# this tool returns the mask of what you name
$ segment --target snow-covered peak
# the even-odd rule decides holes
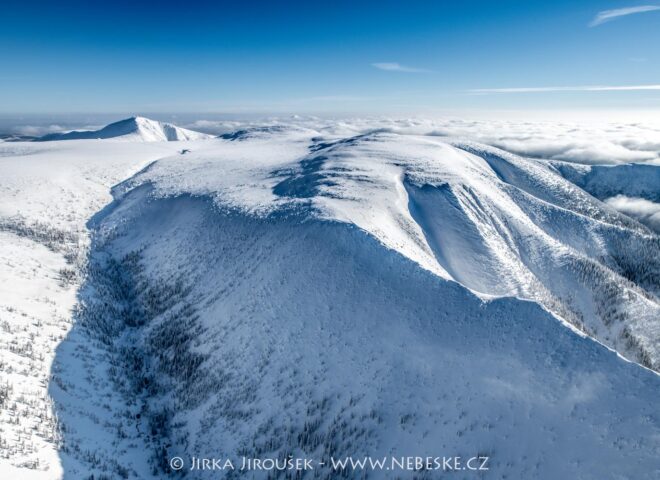
[[[136,116],[107,125],[100,130],[80,131],[73,131],[65,133],[57,133],[46,135],[36,140],[39,141],[64,140],[85,139],[117,139],[148,142],[165,141],[198,140],[212,137],[209,135],[178,127],[172,124],[149,119],[144,117]]]

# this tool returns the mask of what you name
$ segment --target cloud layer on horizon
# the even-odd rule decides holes
[[[227,119],[221,120],[208,119],[200,115],[200,119],[177,123],[175,119],[167,119],[182,127],[217,135],[244,129],[265,132],[289,129],[312,131],[314,135],[328,139],[358,135],[376,130],[406,135],[424,135],[443,136],[452,139],[477,141],[523,156],[589,165],[597,164],[648,163],[660,165],[660,121],[618,122],[534,121],[490,120],[474,120],[455,118],[415,118],[361,117],[328,119],[312,116],[299,116],[256,118],[252,120]],[[11,133],[35,136],[63,130],[63,126],[44,123],[40,125],[19,125],[7,130]],[[89,129],[88,124],[68,125],[66,129]]]
[[[269,127],[307,129],[316,131],[320,137],[352,136],[376,130],[401,134],[442,136],[475,141],[487,144],[524,156],[583,164],[613,164],[639,162],[660,164],[660,122],[652,125],[647,123],[593,123],[540,121],[520,122],[505,120],[466,120],[454,118],[439,119],[370,117],[366,118],[324,119],[312,116],[277,118],[247,122],[200,120],[183,126],[194,130],[199,129],[207,133],[221,134],[240,129]]]

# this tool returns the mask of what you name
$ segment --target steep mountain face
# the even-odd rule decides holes
[[[660,168],[653,164],[628,164],[612,166],[608,165],[600,165],[592,166],[569,164],[562,162],[551,162],[552,166],[569,180],[599,199],[604,199],[618,195],[623,195],[642,198],[655,202],[660,202]]]
[[[71,140],[80,139],[116,139],[148,142],[167,141],[197,140],[212,137],[209,135],[181,128],[168,123],[160,122],[137,116],[133,117],[110,124],[99,130],[93,131],[75,131],[64,133],[55,133],[46,135],[39,138],[35,141]]]
[[[223,139],[194,143],[184,156],[171,144],[136,145],[133,164],[114,168],[104,182],[130,177],[112,188],[113,202],[95,182],[106,159],[89,163],[86,149],[70,172],[85,172],[68,191],[56,175],[41,184],[48,194],[25,203],[24,216],[66,215],[49,237],[37,223],[5,221],[2,234],[54,244],[53,255],[76,242],[59,231],[84,220],[92,240],[76,258],[81,271],[58,290],[50,282],[39,288],[63,305],[76,305],[66,337],[55,342],[50,324],[42,340],[36,327],[32,341],[56,349],[47,386],[55,414],[39,435],[54,443],[61,462],[50,470],[37,467],[42,479],[61,469],[66,478],[162,478],[170,473],[170,457],[227,457],[304,457],[326,462],[304,478],[392,478],[391,470],[341,471],[328,466],[329,457],[489,456],[489,470],[478,473],[481,478],[654,478],[659,474],[660,422],[656,405],[660,389],[659,324],[660,246],[657,234],[587,193],[553,165],[464,140],[382,132],[324,136],[312,129],[284,128],[240,131]],[[12,152],[23,152],[20,165],[27,176],[43,170],[30,163],[57,153],[66,165],[73,152],[53,143],[51,153],[37,153],[37,144],[12,144]],[[47,255],[31,269],[52,278],[52,269],[74,269]],[[26,176],[18,176],[0,195],[19,197]],[[433,478],[438,472],[396,471],[401,478]],[[129,160],[118,141],[105,155]],[[21,314],[8,311],[12,332],[20,331]],[[36,303],[28,318],[47,318],[47,309]],[[190,472],[190,478],[218,478],[219,471]],[[17,279],[32,271],[3,263]],[[52,202],[70,204],[66,210],[43,210]],[[255,478],[269,478],[269,472],[255,472]],[[8,261],[16,252],[0,250]],[[24,250],[26,266],[34,253]],[[231,479],[245,474],[226,472]]]
[[[592,341],[570,331],[535,304],[512,299],[484,302],[457,284],[442,279],[347,224],[300,218],[297,213],[260,219],[217,211],[209,200],[185,196],[153,201],[149,186],[132,191],[98,227],[108,232],[93,263],[99,272],[87,287],[93,292],[72,333],[58,350],[52,393],[66,431],[64,437],[70,475],[113,468],[114,462],[142,477],[167,468],[166,458],[201,456],[239,458],[240,452],[267,457],[292,455],[325,459],[347,455],[435,455],[446,450],[465,457],[482,453],[493,458],[487,477],[499,478],[504,470],[517,478],[581,478],[631,472],[626,464],[632,454],[639,478],[651,478],[653,441],[647,443],[658,427],[653,404],[658,385],[657,376],[624,361]],[[150,457],[135,460],[130,446],[138,444]],[[111,375],[99,367],[98,358],[111,358]],[[618,447],[620,438],[640,446],[632,451]],[[337,472],[321,469],[319,478],[336,478]],[[195,478],[212,478],[218,472],[201,472]],[[547,457],[549,452],[567,461],[558,463]],[[110,297],[118,307],[102,308]],[[95,452],[93,463],[85,460],[87,452]],[[384,472],[371,472],[369,477],[385,477]],[[90,391],[100,391],[101,397],[84,395]]]

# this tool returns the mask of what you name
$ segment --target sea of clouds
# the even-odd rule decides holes
[[[388,118],[384,117],[326,118],[311,116],[296,116],[241,119],[223,118],[206,118],[162,116],[154,115],[154,119],[171,122],[183,127],[208,133],[219,135],[242,129],[270,127],[307,129],[316,131],[322,136],[350,136],[377,130],[388,131],[401,134],[445,136],[472,140],[498,147],[523,156],[591,165],[596,164],[648,163],[660,165],[660,119],[656,121],[643,120],[638,122],[584,121],[556,121],[470,120],[458,118]],[[106,115],[102,118],[86,118],[78,123],[70,119],[56,123],[46,121],[26,123],[17,122],[10,125],[8,119],[0,122],[0,133],[35,136],[75,129],[96,129],[107,123],[122,119]]]
[[[324,118],[295,116],[287,118],[272,118],[247,122],[199,120],[183,125],[188,128],[218,135],[244,128],[255,128],[269,126],[312,129],[329,136],[339,135],[346,136],[377,130],[389,131],[401,134],[446,136],[473,140],[492,145],[523,156],[585,164],[660,163],[660,121],[656,124],[649,123],[547,122],[540,121],[526,122],[502,120],[422,119],[360,118],[330,120]]]

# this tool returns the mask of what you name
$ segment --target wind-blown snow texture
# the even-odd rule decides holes
[[[464,138],[388,131],[339,122],[310,125],[292,124],[245,125],[212,140],[150,144],[105,140],[103,150],[93,141],[0,144],[2,241],[3,365],[3,414],[2,470],[29,478],[83,478],[88,475],[131,478],[159,478],[169,473],[168,457],[304,456],[320,459],[349,455],[491,456],[487,478],[656,478],[660,471],[660,434],[658,410],[660,355],[660,239],[652,230],[601,201],[615,195],[644,196],[633,188],[638,167],[654,170],[659,166],[586,167],[526,158]],[[324,468],[309,474],[334,479],[339,473]],[[592,173],[617,167],[616,180],[606,189],[611,174]],[[369,471],[368,477],[391,477],[392,472]],[[47,163],[57,163],[59,175],[48,174]],[[202,472],[193,478],[216,478],[219,472]],[[647,174],[647,192],[655,189]],[[425,476],[403,471],[401,477]]]

